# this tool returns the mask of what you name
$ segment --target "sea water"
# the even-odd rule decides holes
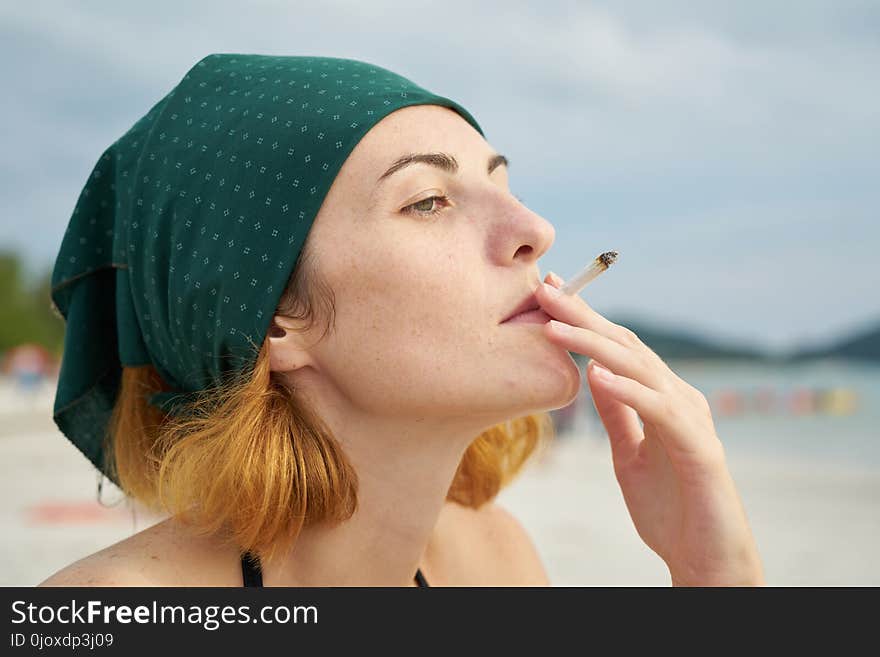
[[[773,365],[742,361],[736,362],[689,360],[668,360],[667,364],[681,378],[704,394],[712,407],[716,431],[729,454],[753,457],[771,457],[880,470],[880,365],[854,361],[824,360],[792,365]],[[820,396],[834,389],[856,399],[854,407],[844,412],[818,409],[796,411],[792,396],[813,392]],[[591,398],[588,384],[584,381],[577,403],[577,427],[583,422],[604,437],[604,432]],[[770,409],[760,410],[752,403],[758,390],[772,391],[777,403]],[[737,413],[720,404],[722,396],[741,396],[745,403]]]

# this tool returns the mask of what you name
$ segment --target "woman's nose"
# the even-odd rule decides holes
[[[555,228],[550,222],[518,201],[517,207],[512,210],[508,233],[512,241],[512,248],[511,253],[516,257],[526,257],[531,261],[535,261],[547,252],[555,240]]]

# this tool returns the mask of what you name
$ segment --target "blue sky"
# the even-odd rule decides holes
[[[509,157],[511,189],[556,227],[557,241],[540,262],[541,270],[571,276],[600,251],[619,250],[618,264],[582,294],[600,313],[652,320],[661,325],[774,350],[819,343],[880,321],[878,248],[880,244],[880,170],[877,153],[880,142],[880,2],[841,0],[730,2],[703,1],[525,2],[320,2],[305,10],[292,1],[212,2],[31,2],[0,4],[0,69],[5,83],[0,186],[5,217],[0,226],[0,247],[20,249],[32,270],[51,265],[79,191],[100,154],[208,52],[230,52],[351,57],[389,68],[436,92],[458,100],[478,118],[491,145]]]

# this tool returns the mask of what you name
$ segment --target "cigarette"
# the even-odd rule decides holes
[[[609,251],[600,254],[586,267],[574,277],[562,285],[560,289],[564,294],[571,295],[577,294],[580,291],[588,284],[611,266],[616,260],[618,256],[618,252],[614,251]]]

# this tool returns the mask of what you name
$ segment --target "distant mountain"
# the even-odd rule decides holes
[[[775,358],[756,347],[727,344],[704,337],[694,333],[678,329],[660,327],[654,322],[618,316],[609,319],[634,331],[644,343],[664,359],[711,359],[748,360],[774,360]],[[586,362],[589,358],[576,354],[572,354],[576,360]]]
[[[642,341],[664,359],[692,359],[753,360],[783,364],[815,359],[834,358],[873,361],[880,362],[880,324],[856,332],[850,336],[820,347],[797,349],[787,354],[777,355],[754,346],[727,343],[702,336],[694,332],[668,327],[662,327],[654,321],[617,316],[609,319],[634,331]],[[588,358],[579,354],[571,354],[577,361],[585,363]]]
[[[833,358],[866,360],[880,362],[880,325],[860,330],[848,337],[836,340],[824,346],[798,350],[789,356],[789,360],[800,361],[818,358]]]

